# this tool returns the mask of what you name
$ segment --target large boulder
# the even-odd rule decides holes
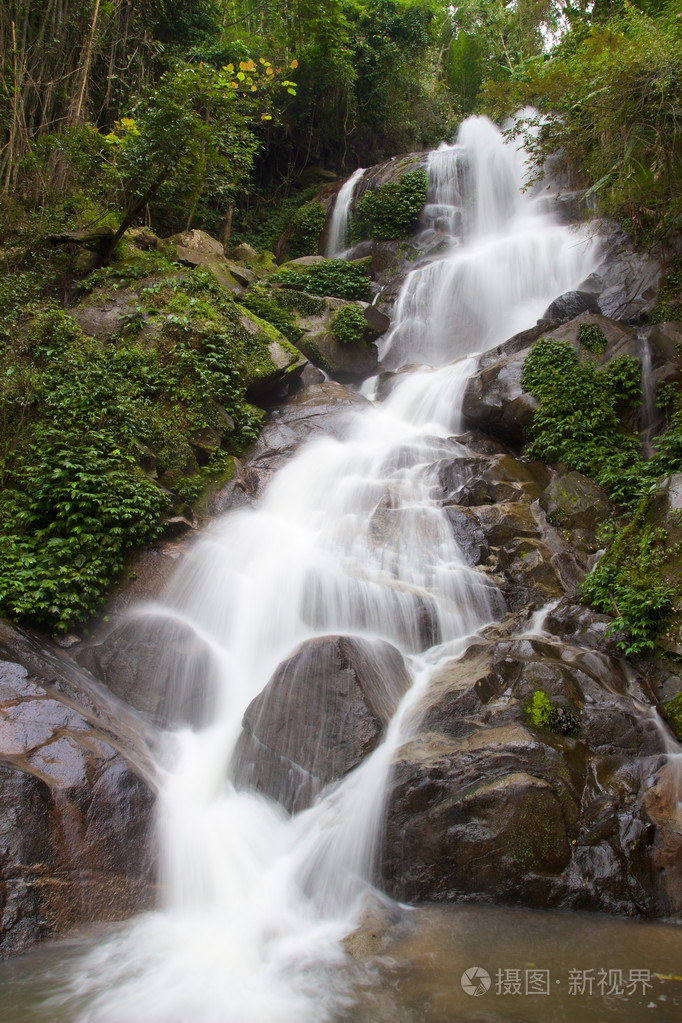
[[[387,642],[347,636],[329,636],[306,642],[287,660],[281,664],[263,691],[248,707],[243,722],[244,729],[235,753],[234,766],[235,784],[265,793],[292,812],[308,807],[324,786],[342,777],[359,764],[378,745],[402,696],[409,687],[410,679],[401,654]]]
[[[119,920],[149,905],[152,897],[155,868],[153,829],[155,791],[148,743],[154,738],[134,714],[61,653],[34,634],[0,622],[0,955],[17,954],[42,938],[64,932],[77,923],[99,920]]]
[[[495,626],[488,640],[480,639],[459,659],[438,670],[421,705],[421,723],[415,737],[396,752],[392,792],[387,809],[382,875],[389,894],[402,901],[457,901],[464,899],[590,909],[629,914],[665,915],[682,911],[682,891],[674,855],[678,849],[682,817],[673,804],[662,723],[655,720],[649,691],[640,684],[625,661],[601,652],[569,645],[545,635],[510,638],[505,630]],[[533,711],[538,691],[553,710],[549,719]]]
[[[116,696],[147,717],[156,725],[166,728],[184,725],[203,726],[212,719],[216,689],[215,664],[209,646],[189,625],[151,609],[147,611],[143,608],[117,622],[108,633],[75,648],[74,658],[110,689]]]
[[[463,398],[462,415],[467,427],[480,430],[513,447],[519,448],[526,442],[538,403],[531,395],[524,391],[521,383],[523,364],[532,346],[543,333],[542,326],[537,326],[521,333],[479,358],[477,368],[467,382]]]

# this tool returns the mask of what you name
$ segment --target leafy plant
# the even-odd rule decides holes
[[[673,320],[679,320],[682,316],[682,263],[679,259],[674,261],[664,275],[655,306],[650,315],[650,323],[656,323],[667,322]]]
[[[607,344],[607,339],[602,328],[595,324],[580,323],[578,330],[578,340],[582,347],[593,354],[600,355],[605,351]]]
[[[540,408],[535,412],[532,430],[533,438],[528,447],[529,456],[549,462],[563,462],[570,468],[584,473],[606,488],[618,503],[631,501],[641,494],[643,462],[639,452],[639,442],[624,418],[625,410],[639,405],[641,398],[640,367],[636,361],[625,356],[616,357],[600,369],[591,360],[579,363],[577,354],[569,342],[542,338],[534,346],[523,364],[522,387],[540,401]]]
[[[295,213],[293,221],[292,237],[288,246],[292,257],[298,257],[317,254],[319,246],[320,237],[324,228],[326,219],[326,211],[322,203],[315,201],[304,203]]]
[[[366,300],[370,297],[369,259],[354,261],[346,261],[338,259],[331,259],[306,267],[285,267],[270,275],[269,281],[293,287],[317,296],[329,296],[352,300]]]
[[[661,707],[661,712],[675,734],[678,740],[682,742],[682,692],[664,703]]]
[[[365,342],[367,334],[367,323],[361,308],[356,305],[349,305],[335,311],[331,320],[331,332],[336,340],[342,344],[354,346],[360,346]]]
[[[680,589],[666,580],[663,571],[672,554],[667,530],[645,521],[651,500],[648,495],[642,499],[633,521],[618,532],[610,547],[589,575],[585,577],[581,589],[581,599],[602,612],[614,616],[614,621],[609,627],[608,634],[622,634],[615,644],[626,655],[641,655],[654,651],[657,640],[667,629]]]
[[[366,238],[381,240],[400,239],[411,233],[427,200],[428,176],[422,168],[405,174],[396,181],[387,183],[375,191],[366,191],[358,201],[351,227],[352,237],[356,241]]]

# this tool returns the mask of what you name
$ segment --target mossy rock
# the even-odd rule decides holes
[[[594,530],[597,525],[613,514],[613,506],[606,493],[593,481],[581,473],[573,471],[550,482],[540,498],[540,503],[550,523],[563,529],[585,529]]]
[[[682,742],[682,692],[676,696],[661,705],[661,713],[680,742]]]

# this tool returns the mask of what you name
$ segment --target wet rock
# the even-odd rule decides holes
[[[215,686],[215,665],[210,649],[189,625],[150,611],[142,611],[124,618],[107,633],[81,645],[74,653],[75,659],[119,698],[150,719],[154,724],[166,728],[184,725],[203,726],[209,722],[214,708]]]
[[[543,315],[544,319],[566,322],[584,313],[601,313],[596,297],[589,291],[583,292],[575,290],[563,294],[553,301]]]
[[[276,470],[286,463],[302,442],[316,436],[342,437],[352,410],[369,406],[366,399],[337,382],[325,381],[292,394],[271,413],[257,440],[249,448],[244,458],[244,488],[250,500],[259,496]]]
[[[526,442],[538,402],[521,387],[523,363],[533,344],[543,334],[543,328],[537,327],[514,336],[507,342],[480,357],[477,369],[469,379],[463,397],[462,414],[467,427],[480,430],[497,440],[517,448]]]
[[[64,655],[36,635],[1,622],[0,631],[0,725],[0,956],[17,954],[42,938],[62,933],[78,922],[121,919],[150,904],[155,866],[153,831],[154,788],[147,742],[153,740],[135,716]]]
[[[449,506],[444,509],[452,528],[453,535],[466,564],[471,567],[485,564],[488,560],[489,554],[489,545],[485,530],[475,515],[467,507]]]
[[[602,278],[602,289],[599,296],[599,304],[604,315],[616,320],[632,323],[643,323],[653,308],[657,298],[663,263],[662,253],[655,247],[645,252],[636,252],[623,232],[611,227],[603,265],[597,269]]]
[[[343,636],[331,636],[309,641],[279,667],[261,694],[250,704],[243,721],[243,732],[235,753],[235,784],[265,793],[293,812],[309,806],[321,788],[351,771],[377,746],[402,696],[409,686],[409,678],[401,654],[387,642]]]
[[[614,507],[607,495],[597,484],[579,472],[573,471],[551,481],[540,497],[540,503],[546,514],[549,522],[563,529],[580,529],[594,531],[598,525],[614,514]]]
[[[378,361],[378,352],[376,346],[370,342],[359,344],[344,344],[336,340],[329,330],[307,336],[298,342],[300,349],[312,363],[321,368],[335,379],[342,382],[361,381],[376,372]]]
[[[438,670],[422,702],[420,724],[415,737],[396,753],[392,794],[388,805],[382,871],[388,893],[402,901],[459,901],[466,898],[530,905],[564,906],[630,914],[659,915],[679,910],[679,869],[673,858],[682,824],[667,778],[659,775],[663,740],[652,709],[646,712],[646,691],[626,661],[544,635],[509,637],[510,624],[493,627],[491,640],[478,639],[463,657]],[[577,736],[534,725],[527,710],[536,689],[580,722]]]
[[[551,472],[544,464],[517,459],[512,456],[504,454],[498,457],[458,457],[440,463],[438,470],[439,489],[446,503],[467,506],[509,502],[526,498],[532,500],[538,499],[549,481]]]

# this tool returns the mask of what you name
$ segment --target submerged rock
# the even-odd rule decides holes
[[[342,777],[359,764],[379,743],[401,697],[409,687],[410,679],[401,655],[390,643],[358,637],[331,636],[309,641],[279,667],[264,690],[248,707],[243,722],[244,730],[236,748],[234,760],[234,779],[238,786],[252,788],[275,799],[291,812],[307,808],[325,785]]]
[[[155,794],[147,741],[153,738],[131,712],[43,639],[2,621],[0,635],[0,955],[17,954],[42,938],[61,933],[79,922],[122,919],[150,904],[155,870],[155,854],[152,831]]]

